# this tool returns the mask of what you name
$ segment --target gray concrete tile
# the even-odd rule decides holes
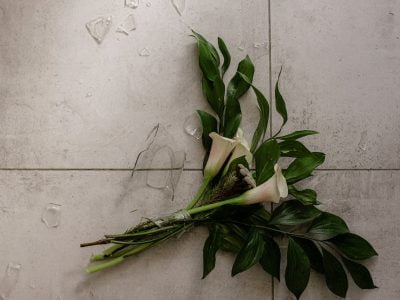
[[[0,100],[0,168],[128,168],[132,166],[148,132],[159,122],[168,128],[178,142],[188,153],[188,167],[201,167],[202,147],[185,135],[182,127],[185,118],[197,109],[209,109],[201,94],[200,77],[194,40],[189,36],[191,27],[215,42],[218,34],[224,38],[233,53],[232,69],[247,53],[252,57],[257,67],[257,81],[259,88],[266,91],[268,65],[266,43],[268,27],[266,1],[188,1],[182,17],[178,15],[169,1],[154,1],[149,8],[144,1],[136,10],[123,7],[123,1],[51,1],[38,0],[33,3],[6,1],[0,2]],[[97,17],[112,15],[114,25],[102,44],[98,45],[89,35],[84,24]],[[137,20],[137,29],[128,36],[115,32],[117,26],[131,12]],[[254,128],[257,122],[252,120],[257,114],[255,98],[243,100],[251,107],[244,110],[246,121],[245,129]],[[146,47],[151,55],[143,58],[138,55]]]
[[[365,262],[372,274],[375,284],[380,288],[372,290],[359,290],[349,278],[349,290],[347,299],[398,299],[400,295],[397,282],[400,273],[399,256],[400,239],[398,225],[400,218],[398,214],[400,203],[400,171],[318,171],[316,175],[306,186],[313,188],[318,192],[318,198],[322,202],[321,209],[329,211],[342,216],[349,226],[351,231],[361,235],[371,242],[379,256]],[[326,287],[324,278],[312,272],[309,285],[301,299],[338,299]],[[282,280],[282,284],[275,283],[275,299],[293,299]]]
[[[126,262],[108,271],[89,276],[83,272],[91,254],[101,251],[102,247],[88,248],[78,248],[81,242],[99,239],[103,234],[120,232],[137,223],[141,216],[153,217],[182,208],[194,193],[194,189],[200,182],[201,173],[186,171],[180,182],[175,200],[162,199],[157,192],[146,189],[140,189],[133,185],[130,172],[99,172],[87,171],[71,172],[67,171],[19,172],[1,171],[0,176],[0,225],[2,229],[0,234],[3,245],[0,249],[0,277],[8,262],[17,262],[22,265],[19,279],[9,299],[200,299],[271,299],[271,278],[258,267],[234,278],[229,277],[234,257],[227,254],[218,254],[216,269],[205,279],[201,281],[202,271],[202,251],[203,243],[207,235],[205,230],[200,228],[185,234],[178,240],[170,241]],[[41,221],[41,213],[48,202],[61,204],[61,219],[59,228],[47,228]],[[129,213],[134,209],[138,209],[136,213]]]
[[[322,135],[308,138],[313,147],[327,153],[326,168],[400,168],[400,109],[399,102],[400,96],[399,83],[400,51],[399,22],[400,8],[396,1],[386,0],[377,2],[372,0],[338,1],[279,1],[271,0],[272,20],[272,60],[275,83],[280,66],[283,66],[281,90],[287,101],[289,116],[289,122],[285,132],[302,128],[318,130]],[[274,115],[274,126],[277,131],[281,121],[279,115]]]

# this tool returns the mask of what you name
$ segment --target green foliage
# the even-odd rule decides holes
[[[197,111],[197,112],[200,118],[203,130],[202,137],[202,142],[204,147],[207,151],[211,149],[212,140],[209,135],[212,132],[217,132],[218,130],[218,123],[214,116],[204,111],[198,110]]]
[[[205,242],[203,250],[203,277],[201,278],[204,278],[214,269],[216,261],[216,254],[221,244],[220,229],[218,224],[213,224],[209,229],[209,236]]]
[[[348,282],[346,273],[343,267],[337,258],[329,252],[323,248],[322,250],[323,254],[323,260],[325,275],[326,283],[329,289],[335,294],[340,297],[344,298],[346,295],[348,287]]]
[[[265,242],[264,251],[261,257],[259,262],[263,269],[268,273],[279,280],[280,280],[280,268],[281,256],[280,249],[277,243],[272,238],[265,236],[264,239]]]
[[[224,61],[222,66],[221,67],[221,76],[223,77],[225,73],[228,69],[230,65],[231,59],[231,57],[226,45],[222,38],[218,37],[218,45],[221,52],[224,58]]]
[[[370,273],[366,267],[358,263],[349,260],[344,257],[341,257],[343,262],[357,286],[362,289],[372,289],[376,288]]]
[[[278,78],[278,79],[276,83],[275,90],[275,106],[277,111],[281,116],[283,120],[283,122],[279,131],[278,130],[278,134],[280,131],[286,123],[288,119],[287,111],[285,102],[283,97],[280,92],[279,87],[279,82],[282,70],[282,67],[279,73]]]
[[[287,264],[285,272],[285,281],[288,288],[296,297],[298,300],[305,289],[308,283],[310,274],[310,262],[308,257],[300,245],[295,241],[291,238],[289,238],[287,254]]]
[[[272,139],[273,140],[268,140],[262,144],[260,146],[257,150],[254,155],[256,166],[256,182],[258,186],[270,178],[274,173],[274,166],[280,158],[280,150],[279,145],[276,140]]]
[[[314,205],[318,204],[317,198],[317,194],[315,191],[311,189],[297,190],[293,185],[289,185],[288,188],[289,194],[293,196],[296,200],[300,201],[303,205]]]
[[[224,118],[224,136],[231,138],[235,135],[240,125],[241,119],[241,110],[239,100],[247,91],[251,85],[245,80],[244,80],[241,74],[244,74],[249,81],[252,82],[254,74],[254,66],[249,56],[248,56],[239,63],[236,73],[229,83],[227,89],[227,96],[225,113]]]
[[[281,151],[281,156],[284,157],[294,157],[296,158],[309,156],[311,153],[302,143],[295,140],[288,140],[284,141],[279,143],[279,144]]]
[[[311,268],[320,273],[324,273],[323,262],[322,255],[320,251],[313,241],[305,239],[297,238],[293,238],[302,248],[305,252],[309,259],[310,260]]]
[[[298,131],[295,131],[287,135],[279,137],[277,137],[278,139],[287,140],[296,140],[303,137],[310,135],[318,134],[318,132],[317,131],[309,130],[302,130]]]
[[[269,223],[272,225],[289,225],[287,226],[303,224],[312,221],[321,215],[321,211],[314,207],[310,205],[306,206],[295,200],[292,200],[281,203],[273,212],[272,217]]]
[[[245,245],[241,249],[236,257],[235,261],[232,268],[232,277],[239,273],[245,271],[257,263],[260,259],[263,253],[264,249],[265,242],[263,238],[263,234],[262,230],[256,229],[252,229],[249,233]]]
[[[319,240],[327,240],[332,238],[340,234],[350,232],[345,222],[339,217],[335,215],[331,214],[327,212],[322,212],[320,216],[314,220],[307,233],[314,239]]]
[[[324,162],[325,158],[325,154],[318,152],[313,152],[308,155],[301,157],[295,159],[284,172],[284,175],[289,185],[304,179],[310,176],[314,170],[316,168]]]
[[[378,255],[374,248],[372,247],[370,243],[361,237],[353,233],[345,233],[336,236],[328,241],[333,243],[339,251],[347,257],[354,260],[364,260],[372,257],[373,256]]]

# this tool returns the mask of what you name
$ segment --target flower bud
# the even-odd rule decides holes
[[[207,177],[212,178],[217,175],[220,170],[230,154],[237,144],[238,142],[232,139],[226,138],[214,132],[209,135],[212,139],[212,144],[210,152],[207,163],[204,169],[204,176]]]
[[[278,164],[274,165],[275,174],[271,178],[262,184],[248,191],[242,195],[244,202],[243,204],[247,204],[247,205],[251,204],[267,202],[279,203],[280,198],[284,198],[288,196],[288,189],[285,177],[283,176],[282,171]]]

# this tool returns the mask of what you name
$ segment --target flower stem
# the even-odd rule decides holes
[[[239,205],[243,203],[243,199],[242,195],[231,199],[226,200],[217,202],[210,204],[197,207],[189,209],[187,209],[187,212],[191,215],[210,210],[226,205]]]
[[[186,208],[187,210],[191,209],[196,206],[196,205],[203,195],[205,191],[212,179],[212,177],[206,176],[208,177],[204,177],[203,181],[198,191],[191,202],[190,202]]]

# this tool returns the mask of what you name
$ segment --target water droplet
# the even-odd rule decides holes
[[[4,300],[8,299],[14,288],[18,280],[19,275],[21,267],[21,265],[16,263],[9,263],[7,266],[5,273],[2,280],[0,284],[0,299]]]
[[[150,56],[150,53],[148,49],[147,48],[143,48],[139,53],[139,56],[146,57]]]
[[[100,17],[95,19],[91,21],[86,24],[86,27],[89,33],[98,44],[101,44],[111,27],[112,23],[112,18],[111,16],[109,17]]]
[[[152,3],[151,5],[151,2],[147,2],[146,5],[147,7],[151,7]]]
[[[202,137],[202,127],[199,118],[197,114],[193,113],[185,119],[184,124],[184,131],[189,135],[193,137],[198,140]]]
[[[87,98],[92,97],[92,93],[88,92],[86,95]]]
[[[139,0],[125,0],[125,7],[130,7],[128,8],[136,9],[139,5]]]
[[[244,51],[245,49],[245,42],[241,41],[243,42],[240,42],[239,46],[238,44],[238,48],[240,51]]]
[[[266,48],[267,44],[267,42],[254,42],[253,45],[253,47],[258,49],[259,48]]]
[[[117,29],[117,32],[119,32],[123,33],[127,35],[132,31],[136,29],[136,24],[135,19],[133,14],[131,14],[126,17],[126,18],[119,26]]]
[[[171,2],[173,6],[177,12],[180,16],[182,15],[185,9],[186,1],[184,0],[171,0]]]
[[[42,221],[47,227],[52,228],[58,227],[60,223],[61,211],[61,205],[57,204],[51,203],[46,206],[42,215]]]

